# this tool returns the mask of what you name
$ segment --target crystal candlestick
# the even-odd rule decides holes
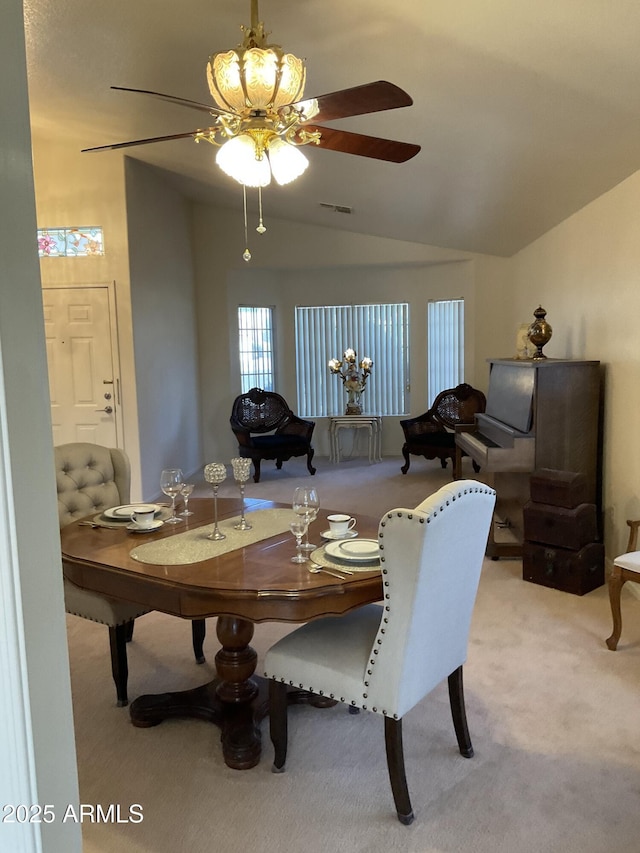
[[[239,523],[233,526],[236,530],[249,530],[252,526],[246,521],[244,511],[244,495],[245,483],[249,478],[251,462],[250,458],[235,457],[231,461],[234,477],[239,486],[241,499],[241,518]]]
[[[214,462],[206,465],[204,471],[205,480],[212,485],[214,500],[214,528],[212,532],[207,538],[216,541],[225,539],[226,535],[220,532],[218,525],[217,496],[219,487],[226,478],[227,474],[225,464]]]

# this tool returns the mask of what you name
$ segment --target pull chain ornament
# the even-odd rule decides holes
[[[245,245],[246,247],[243,253],[243,259],[248,263],[251,259],[251,253],[248,247],[248,237],[247,214],[247,208],[246,187],[247,186],[243,185],[243,203],[244,223]]]

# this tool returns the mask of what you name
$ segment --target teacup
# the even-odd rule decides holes
[[[346,536],[349,531],[355,526],[356,522],[355,518],[345,514],[328,515],[328,520],[331,533],[337,536]]]
[[[131,520],[138,528],[145,529],[152,527],[155,520],[155,509],[151,508],[151,509],[144,508],[144,509],[135,510],[131,515]]]

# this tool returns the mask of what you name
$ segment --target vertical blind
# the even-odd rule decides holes
[[[373,360],[374,365],[361,400],[364,413],[387,415],[407,414],[409,331],[409,308],[408,303],[334,306],[296,307],[295,319],[298,413],[303,417],[321,417],[345,413],[346,396],[340,377],[330,373],[327,362],[332,358],[342,359],[343,352],[348,348],[355,349],[359,363],[366,355]]]
[[[275,383],[274,368],[273,323],[273,309],[268,307],[238,306],[238,313],[239,349],[241,384],[241,391],[243,394],[255,386],[273,392]]]
[[[464,381],[464,299],[459,299],[430,301],[428,305],[427,330],[428,344],[427,358],[428,370],[428,398],[431,402],[440,391],[454,387]]]

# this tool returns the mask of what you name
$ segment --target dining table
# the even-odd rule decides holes
[[[322,534],[329,527],[327,517],[336,509],[321,509],[307,531],[310,541],[319,545],[308,563],[291,563],[296,545],[288,524],[296,518],[290,505],[259,499],[217,498],[218,529],[226,538],[216,541],[209,538],[214,528],[214,500],[202,497],[189,500],[190,515],[180,524],[164,524],[153,530],[137,533],[100,515],[77,520],[61,529],[62,564],[65,577],[79,587],[189,620],[217,617],[216,630],[219,647],[215,656],[215,679],[193,689],[139,696],[130,706],[131,723],[139,727],[152,727],[169,718],[194,717],[213,723],[220,729],[224,763],[237,770],[249,769],[260,762],[261,746],[260,722],[268,713],[268,680],[256,674],[257,654],[251,645],[255,624],[269,621],[298,624],[323,617],[337,616],[383,598],[383,580],[379,562],[341,565],[325,557]],[[319,706],[335,705],[335,700],[309,693],[289,687],[289,703],[305,702]],[[359,537],[377,539],[379,519],[355,512]],[[238,530],[235,526],[243,516],[250,529]]]

